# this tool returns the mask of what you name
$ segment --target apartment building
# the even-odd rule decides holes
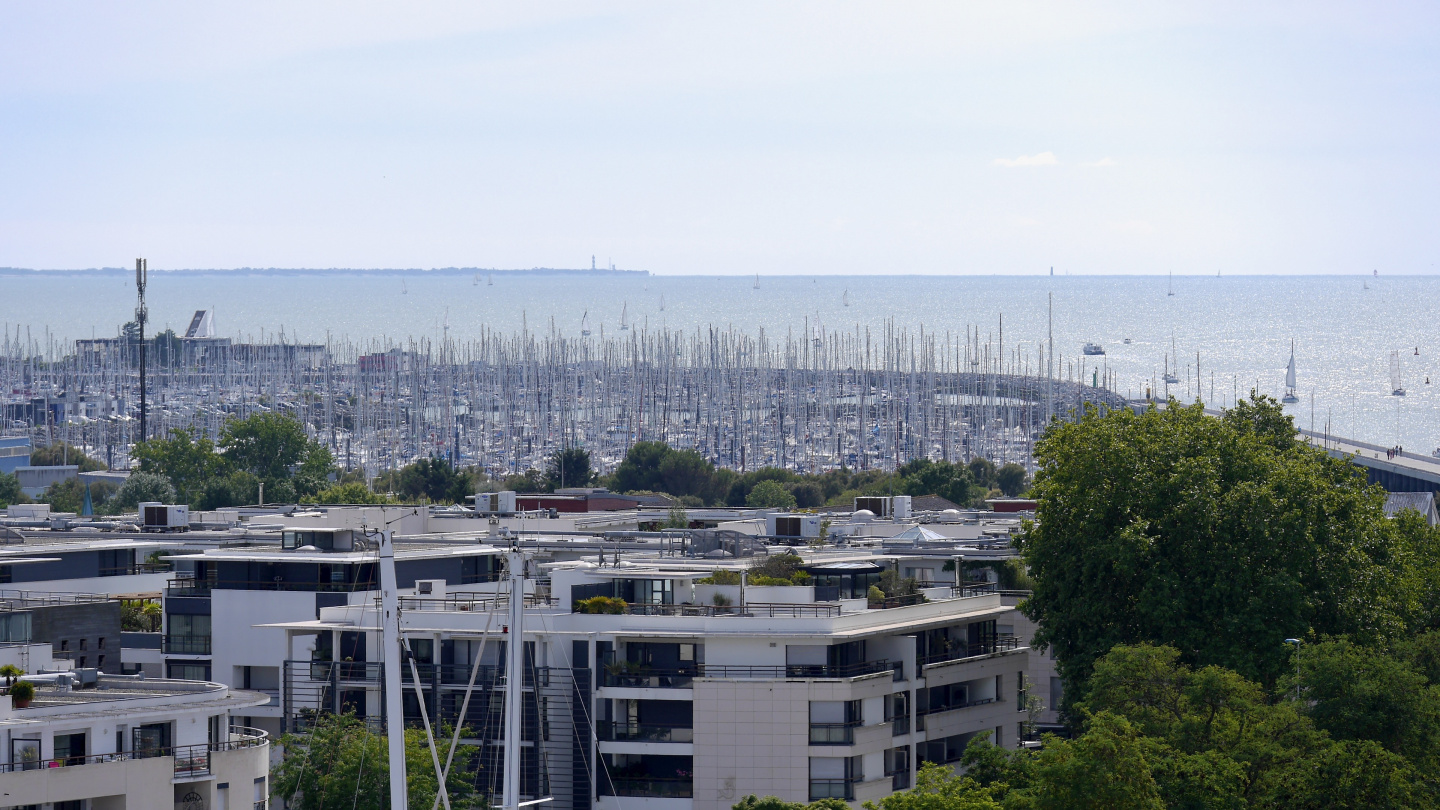
[[[263,695],[230,689],[217,683],[141,679],[79,671],[29,676],[38,688],[29,705],[17,706],[10,695],[0,695],[0,808],[47,810],[122,810],[126,808],[268,808],[269,738],[264,732],[233,725],[234,717],[267,700]]]
[[[724,810],[746,794],[773,795],[792,802],[834,797],[857,804],[909,787],[921,762],[954,763],[973,737],[983,732],[1013,748],[1025,717],[1021,688],[1030,656],[1024,640],[999,631],[1013,625],[1013,610],[991,586],[932,586],[913,598],[872,604],[864,595],[871,578],[889,562],[872,554],[814,553],[807,566],[822,585],[745,587],[702,583],[727,562],[633,554],[613,565],[566,561],[537,565],[538,590],[526,596],[522,792],[574,810]],[[477,748],[487,789],[498,792],[506,645],[505,597],[448,590],[442,582],[418,583],[428,594],[401,597],[402,628],[416,663],[418,681],[406,674],[406,722],[439,721],[465,726],[464,742]],[[320,609],[318,619],[277,623],[291,653],[282,673],[282,705],[287,728],[302,728],[317,711],[348,711],[373,719],[383,715],[378,610],[373,600]],[[595,595],[626,602],[625,614],[584,613]]]

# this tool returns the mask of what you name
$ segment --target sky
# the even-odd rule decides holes
[[[125,266],[144,255],[153,269],[259,267],[583,267],[596,262],[661,274],[1065,274],[1437,273],[1440,208],[1440,5],[1432,3],[1142,2],[305,3],[0,2],[0,266],[42,268]]]

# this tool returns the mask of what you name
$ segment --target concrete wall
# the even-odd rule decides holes
[[[694,693],[694,810],[727,810],[746,795],[776,796],[785,801],[808,803],[808,778],[809,692],[806,682],[768,681],[703,681],[696,681]]]
[[[120,605],[119,601],[109,601],[47,606],[29,609],[32,615],[32,638],[39,642],[50,642],[55,653],[59,654],[63,641],[67,643],[66,657],[75,661],[78,667],[83,656],[87,667],[97,667],[107,674],[121,674],[122,656]],[[105,660],[102,667],[98,660],[103,654]],[[99,646],[102,638],[105,647]],[[83,640],[85,649],[80,649]]]

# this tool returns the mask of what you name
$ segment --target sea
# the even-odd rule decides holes
[[[806,329],[924,332],[960,344],[969,336],[998,355],[1002,335],[1007,368],[1036,373],[1040,347],[1053,333],[1058,375],[1092,379],[1097,368],[1118,392],[1134,397],[1167,391],[1161,378],[1167,366],[1180,380],[1167,389],[1175,398],[1224,408],[1253,390],[1280,398],[1293,345],[1299,402],[1286,407],[1301,428],[1423,454],[1440,451],[1440,318],[1440,276],[782,276],[548,275],[544,274],[444,275],[419,271],[397,274],[203,275],[151,273],[147,296],[152,330],[171,328],[182,334],[196,309],[213,309],[217,334],[248,340],[403,342],[414,337],[472,339],[484,332],[542,332],[612,334],[624,318],[638,329],[691,331],[715,327],[803,340]],[[60,351],[73,339],[112,336],[134,315],[133,275],[0,275],[0,319],[11,341],[28,336],[41,350]],[[1086,342],[1103,346],[1104,356],[1081,357]],[[1393,396],[1392,367],[1406,395]]]

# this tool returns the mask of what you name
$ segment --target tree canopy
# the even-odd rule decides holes
[[[1172,644],[1191,666],[1219,665],[1272,686],[1290,664],[1284,638],[1355,633],[1380,639],[1394,637],[1415,613],[1415,579],[1409,551],[1427,539],[1384,516],[1384,494],[1347,462],[1296,440],[1293,426],[1274,400],[1258,396],[1215,419],[1198,406],[1151,408],[1140,414],[1122,408],[1102,415],[1092,408],[1073,423],[1056,423],[1036,446],[1037,471],[1032,489],[1039,500],[1036,519],[1020,541],[1035,588],[1023,611],[1040,624],[1036,644],[1052,647],[1069,695],[1080,696],[1096,659],[1117,644]]]

